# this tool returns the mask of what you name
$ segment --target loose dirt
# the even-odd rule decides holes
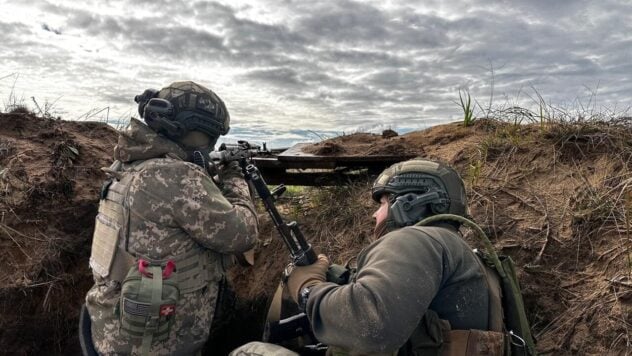
[[[516,261],[528,312],[542,354],[629,354],[632,297],[629,212],[632,207],[631,181],[632,131],[627,123],[612,124],[514,125],[492,120],[478,120],[471,128],[452,123],[399,136],[362,134],[342,136],[307,147],[306,151],[321,155],[418,155],[447,162],[455,166],[467,184],[470,212],[489,235],[497,249]],[[109,165],[117,133],[104,124],[72,122],[41,118],[22,112],[0,115],[0,246],[4,258],[0,262],[0,347],[8,354],[78,354],[76,328],[79,306],[93,281],[87,263],[100,186],[105,175],[98,169]],[[293,189],[279,202],[282,215],[298,221],[317,250],[329,255],[334,262],[344,264],[372,240],[372,212],[375,207],[369,196],[369,182],[351,186]],[[230,278],[237,298],[227,298],[233,303],[206,349],[206,354],[223,354],[236,345],[260,337],[268,301],[289,258],[266,214],[261,212],[260,240],[255,267],[231,269]],[[480,245],[466,234],[473,247]]]

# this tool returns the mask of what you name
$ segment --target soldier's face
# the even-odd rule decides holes
[[[390,205],[389,201],[389,197],[387,193],[381,197],[380,202],[380,207],[374,212],[373,217],[376,221],[376,226],[378,225],[383,221],[387,219],[389,206]]]

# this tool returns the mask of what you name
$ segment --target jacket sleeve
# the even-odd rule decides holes
[[[211,179],[199,169],[187,163],[181,163],[160,168],[160,175],[166,183],[163,191],[159,190],[153,194],[169,195],[169,202],[170,212],[174,222],[184,230],[198,243],[205,247],[221,253],[240,253],[252,248],[257,238],[257,218],[245,181],[234,178],[230,189],[231,197],[229,201]]]
[[[417,326],[437,292],[441,287],[448,264],[442,245],[433,240],[408,229],[401,229],[384,236],[369,247],[359,263],[359,269],[354,282],[341,286],[331,283],[324,283],[313,288],[307,303],[307,311],[316,337],[323,343],[362,353],[387,353],[394,352],[405,343]]]

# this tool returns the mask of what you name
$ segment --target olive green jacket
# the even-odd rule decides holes
[[[420,325],[422,318],[428,309],[435,311],[440,318],[450,322],[452,329],[477,329],[486,330],[488,326],[488,290],[484,275],[471,249],[451,227],[406,227],[387,234],[364,249],[358,257],[357,272],[349,284],[341,286],[331,283],[322,283],[311,290],[306,309],[316,337],[322,343],[363,354],[393,353],[404,347],[413,333]]]

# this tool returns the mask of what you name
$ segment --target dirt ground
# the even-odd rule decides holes
[[[377,155],[416,154],[454,164],[466,182],[471,216],[484,228],[501,254],[510,255],[516,262],[538,349],[542,354],[629,354],[632,293],[629,213],[632,206],[630,159],[632,155],[632,131],[627,121],[616,124],[591,123],[514,125],[492,120],[479,120],[470,128],[453,123],[399,136],[359,134],[338,137],[308,148],[314,154],[356,155],[362,152]],[[76,327],[79,307],[92,281],[87,262],[100,185],[105,175],[98,169],[109,165],[117,133],[105,124],[72,122],[42,118],[23,112],[0,115],[0,246],[4,257],[0,264],[0,348],[8,354],[78,354]],[[372,223],[370,216],[375,206],[370,199],[368,182],[349,186],[295,189],[280,201],[280,211],[289,219],[296,219],[317,250],[329,255],[335,263],[344,263],[372,240]],[[265,311],[288,256],[266,214],[261,212],[260,242],[254,267],[232,269],[230,276],[236,297],[205,353],[220,354],[241,343],[260,337]]]

